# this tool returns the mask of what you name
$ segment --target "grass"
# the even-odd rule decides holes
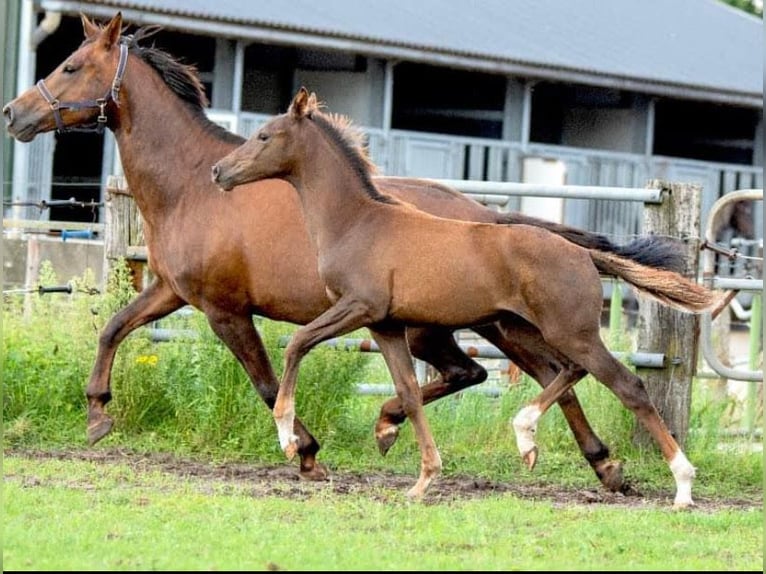
[[[372,569],[753,569],[762,566],[763,511],[672,512],[666,508],[622,509],[601,506],[557,508],[552,502],[520,500],[510,495],[432,505],[405,505],[398,490],[373,497],[311,493],[296,500],[254,495],[244,486],[211,487],[193,479],[141,473],[129,467],[106,468],[75,461],[32,461],[13,454],[4,460],[4,568],[9,569]],[[112,373],[114,432],[95,447],[175,454],[205,460],[258,464],[284,463],[270,412],[257,396],[239,364],[213,334],[200,313],[163,319],[162,327],[196,330],[198,339],[155,344],[140,329],[121,344]],[[128,291],[129,279],[117,273],[106,296],[54,295],[33,298],[26,312],[20,298],[3,300],[3,439],[6,453],[34,449],[82,449],[85,445],[85,388],[94,360],[98,336],[109,317],[136,294]],[[536,435],[541,457],[532,473],[520,461],[509,419],[539,391],[531,380],[523,378],[496,399],[467,391],[426,407],[431,427],[442,456],[445,476],[467,475],[496,481],[592,489],[599,483],[578,449],[560,411],[554,407],[541,421]],[[355,382],[386,380],[387,374],[378,355],[315,348],[302,364],[297,401],[298,413],[323,446],[319,458],[332,469],[368,473],[385,470],[416,478],[419,455],[411,427],[404,424],[398,441],[385,458],[379,455],[371,433],[383,398],[357,395]],[[728,407],[695,383],[687,455],[698,471],[693,493],[698,497],[763,501],[763,457],[744,439],[719,449],[726,429]],[[602,385],[586,377],[576,389],[596,433],[610,446],[613,458],[624,461],[627,479],[639,490],[671,501],[675,485],[667,465],[654,448],[642,449],[632,443],[635,420]],[[282,367],[279,339],[295,327],[259,319],[255,320],[277,374]],[[56,281],[43,264],[40,280],[53,285]],[[93,278],[80,280],[85,291]]]
[[[5,459],[4,569],[11,570],[277,570],[506,570],[760,570],[763,560],[763,511],[676,512],[669,509],[617,508],[599,505],[558,507],[552,502],[522,500],[510,495],[428,504],[406,503],[397,491],[381,490],[376,496],[345,494],[311,490],[293,497],[253,494],[250,485],[233,482],[219,484],[155,472],[140,472],[126,465],[96,465],[82,461],[32,460],[12,456]]]

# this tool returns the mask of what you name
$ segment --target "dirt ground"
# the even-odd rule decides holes
[[[255,497],[270,495],[296,499],[306,498],[322,491],[338,495],[361,494],[390,501],[392,491],[406,492],[414,483],[416,476],[397,474],[378,471],[364,474],[339,470],[332,471],[327,481],[311,483],[298,477],[297,464],[268,465],[204,462],[184,459],[168,454],[143,454],[114,449],[50,451],[7,449],[3,455],[35,459],[81,460],[105,465],[126,464],[138,471],[152,471],[195,480],[211,486],[230,485]],[[582,489],[567,488],[557,484],[533,485],[491,481],[467,476],[441,476],[431,486],[423,502],[427,504],[436,504],[463,499],[472,499],[506,493],[525,499],[545,501],[563,506],[596,504],[632,508],[672,508],[673,492],[643,494],[634,491],[626,495],[607,491],[595,484],[592,488]],[[736,498],[713,498],[695,495],[695,511],[710,512],[726,509],[763,509],[762,491],[760,496]]]

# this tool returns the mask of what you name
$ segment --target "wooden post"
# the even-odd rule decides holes
[[[681,312],[642,296],[639,303],[637,348],[645,352],[665,354],[665,369],[636,368],[636,372],[644,381],[648,392],[660,415],[679,444],[683,448],[688,431],[691,404],[692,380],[696,370],[698,354],[699,319],[697,315]],[[651,180],[646,187],[662,190],[663,204],[645,204],[644,209],[644,233],[669,236],[683,240],[687,264],[683,274],[692,280],[697,281],[699,265],[699,255],[702,236],[700,224],[701,212],[701,186],[692,184],[672,183],[659,180]],[[643,427],[637,428],[634,438],[638,444],[647,445],[654,442]]]
[[[117,261],[121,258],[125,258],[131,270],[134,288],[138,291],[143,290],[143,263],[130,256],[131,246],[144,246],[143,225],[140,213],[129,191],[124,176],[110,176],[108,180],[105,197],[104,276],[104,285],[108,285],[108,279]]]
[[[24,296],[24,316],[25,320],[30,320],[32,312],[32,298],[39,296],[33,290],[37,290],[39,279],[40,264],[39,245],[37,237],[28,237],[27,242],[26,269],[25,276],[25,287],[27,291]]]

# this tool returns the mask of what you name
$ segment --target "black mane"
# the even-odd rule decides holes
[[[161,27],[152,25],[139,28],[131,35],[123,36],[121,41],[126,42],[130,52],[136,55],[158,73],[170,90],[186,104],[202,122],[208,126],[209,132],[224,140],[240,144],[244,142],[244,138],[227,130],[209,119],[204,110],[209,105],[204,86],[200,80],[197,68],[193,65],[184,64],[179,60],[155,46],[139,46],[139,41],[152,35],[159,31]]]

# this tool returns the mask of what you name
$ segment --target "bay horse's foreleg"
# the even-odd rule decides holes
[[[475,331],[497,347],[521,369],[532,377],[544,388],[550,385],[568,360],[555,350],[545,341],[537,327],[520,317],[514,315],[502,320],[502,328],[496,323],[475,328]],[[560,395],[557,401],[578,445],[580,450],[602,484],[612,492],[627,492],[631,489],[624,481],[623,469],[620,461],[610,459],[610,450],[594,431],[585,415],[574,390],[574,388]]]
[[[426,418],[423,400],[414,369],[412,359],[405,336],[404,329],[391,326],[384,329],[379,325],[375,328],[370,327],[371,334],[379,346],[391,374],[397,393],[406,415],[410,420],[418,442],[421,454],[421,467],[419,479],[413,487],[408,491],[407,496],[412,499],[419,499],[424,495],[431,482],[441,471],[441,459]]]
[[[118,345],[134,330],[150,322],[162,318],[186,304],[161,280],[155,279],[126,306],[112,317],[101,332],[95,361],[86,390],[86,395],[88,400],[87,435],[88,445],[94,445],[111,431],[114,420],[104,411],[104,407],[111,399],[110,376]]]
[[[279,384],[270,362],[261,338],[254,326],[251,315],[237,315],[216,310],[206,312],[210,326],[219,338],[224,342],[246,371],[254,388],[269,408],[273,410],[278,390]],[[300,457],[300,477],[310,480],[323,480],[327,478],[327,469],[316,461],[316,455],[321,447],[299,419],[295,418],[294,431],[298,439],[297,451]]]
[[[439,377],[420,388],[424,405],[443,397],[480,383],[486,380],[487,374],[486,370],[462,351],[454,338],[452,329],[435,327],[423,328],[408,327],[406,331],[410,352],[417,358],[426,362],[439,371]],[[382,405],[375,429],[375,437],[381,454],[385,455],[398,438],[399,426],[407,418],[400,397],[395,397],[388,400]]]

